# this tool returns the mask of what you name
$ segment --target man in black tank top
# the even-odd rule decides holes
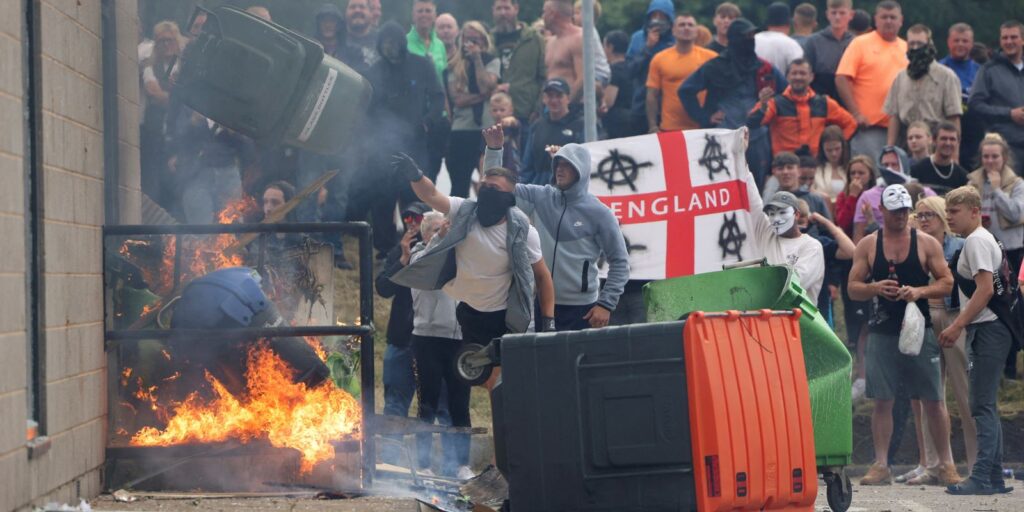
[[[930,469],[940,481],[954,483],[960,480],[949,454],[948,414],[944,405],[944,391],[941,384],[940,349],[930,326],[927,298],[943,298],[951,293],[953,280],[940,245],[934,238],[909,227],[908,222],[912,204],[911,196],[902,185],[891,185],[884,190],[881,205],[883,228],[875,233],[867,236],[858,243],[849,277],[848,292],[853,300],[871,300],[873,304],[865,358],[867,397],[874,400],[872,430],[876,461],[861,481],[861,485],[890,485],[892,480],[887,454],[893,428],[892,411],[896,391],[902,385],[912,399],[920,400],[927,418],[928,427],[940,456],[940,467]],[[917,304],[926,321],[924,340],[919,354],[915,356],[904,355],[899,351],[898,340],[906,308],[910,302]]]

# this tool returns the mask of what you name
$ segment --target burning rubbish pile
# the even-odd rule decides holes
[[[184,447],[222,443],[266,445],[294,450],[299,454],[298,475],[310,475],[320,462],[332,467],[338,444],[361,439],[362,409],[356,398],[358,349],[349,337],[327,338],[276,335],[265,338],[235,335],[217,330],[300,327],[304,325],[324,325],[333,315],[332,288],[332,248],[304,238],[300,246],[280,250],[267,244],[264,239],[280,236],[270,233],[261,240],[233,234],[152,236],[130,238],[119,243],[113,280],[107,279],[112,292],[115,327],[133,330],[170,327],[169,337],[119,344],[121,410],[113,417],[115,435],[110,444],[121,447]],[[250,219],[256,202],[249,197],[227,206],[219,215],[222,225]],[[313,305],[323,306],[323,314],[313,315]],[[327,262],[318,266],[319,256],[327,256]]]
[[[153,404],[167,420],[165,428],[143,427],[131,437],[131,444],[138,446],[164,446],[189,443],[215,443],[234,439],[242,441],[265,438],[275,447],[296,449],[301,453],[302,473],[309,473],[316,463],[332,459],[335,455],[332,442],[347,438],[358,438],[361,421],[361,413],[358,402],[349,394],[327,380],[313,387],[293,381],[294,370],[271,350],[266,342],[262,342],[249,349],[247,356],[245,391],[239,396],[231,392],[209,372],[205,372],[205,380],[214,393],[214,399],[205,399],[195,390],[182,402],[174,402],[165,407],[158,405],[153,395],[155,387],[148,390],[147,397],[153,397]]]

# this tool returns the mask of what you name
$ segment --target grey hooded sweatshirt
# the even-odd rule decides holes
[[[630,274],[626,245],[617,220],[609,209],[589,192],[591,161],[589,152],[580,144],[567,144],[561,148],[552,160],[552,181],[558,158],[564,159],[575,168],[579,176],[579,180],[564,192],[552,183],[547,185],[518,184],[515,191],[517,206],[530,217],[531,222],[539,232],[544,260],[551,271],[554,283],[556,304],[578,306],[596,303],[613,312]],[[501,166],[502,150],[486,149],[484,169]],[[602,255],[609,265],[609,271],[603,290],[599,285],[597,264]]]

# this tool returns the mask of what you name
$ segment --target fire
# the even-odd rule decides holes
[[[304,338],[306,342],[314,351],[320,360],[326,362],[327,358],[327,354],[325,349],[321,343],[318,337],[308,336]]]
[[[242,266],[245,261],[239,253],[229,254],[227,249],[235,243],[235,236],[228,234],[214,236],[184,237],[181,249],[183,253],[180,283],[186,283],[193,279],[222,268]],[[253,197],[245,196],[230,203],[217,214],[219,224],[231,224],[242,220],[244,216],[259,208]],[[169,237],[163,256],[164,280],[164,289],[168,292],[174,289],[173,275],[176,253],[179,249],[175,237]]]
[[[358,436],[362,413],[356,400],[329,381],[311,389],[302,383],[292,383],[292,369],[263,343],[249,349],[246,375],[247,389],[243,396],[235,397],[218,380],[207,372],[206,378],[216,397],[206,403],[195,391],[175,408],[165,428],[144,427],[133,436],[130,444],[144,446],[163,446],[187,443],[208,443],[236,439],[243,442],[266,438],[273,446],[293,448],[301,452],[301,473],[310,473],[316,463],[334,458],[334,446],[330,443],[348,436]]]
[[[140,376],[137,380],[138,388],[134,394],[136,398],[145,403],[148,403],[150,408],[155,411],[158,410],[158,399],[155,393],[157,390],[157,386],[145,386],[143,380]]]

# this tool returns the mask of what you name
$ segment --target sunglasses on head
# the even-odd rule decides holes
[[[423,215],[419,214],[411,213],[406,213],[403,217],[403,221],[407,224],[415,223],[419,223],[423,220]]]

